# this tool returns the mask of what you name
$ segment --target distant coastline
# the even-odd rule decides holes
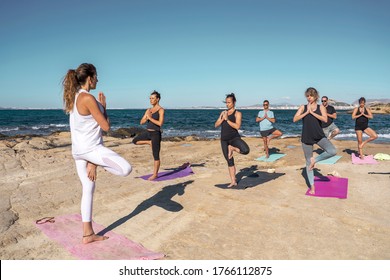
[[[367,99],[366,104],[371,109],[374,114],[390,114],[390,99]],[[329,104],[333,106],[337,110],[343,110],[347,111],[351,113],[354,108],[358,105],[358,101],[355,101],[351,104],[334,100],[335,99],[329,99]],[[166,107],[166,109],[171,110],[224,110],[226,106],[193,106],[189,107]],[[285,103],[286,104],[271,104],[270,109],[275,110],[297,110],[301,104],[298,105]],[[0,107],[0,110],[64,110],[61,108],[26,108],[4,107]],[[235,108],[242,110],[260,110],[264,108],[259,104],[254,105],[242,106],[238,106]],[[147,108],[107,108],[110,110],[143,110]]]

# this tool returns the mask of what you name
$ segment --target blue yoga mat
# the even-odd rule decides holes
[[[287,154],[270,154],[268,159],[267,157],[266,159],[266,156],[264,156],[254,159],[258,161],[271,162],[275,161],[285,156]]]
[[[336,155],[332,157],[325,160],[319,161],[318,164],[334,164],[343,156],[341,156]]]

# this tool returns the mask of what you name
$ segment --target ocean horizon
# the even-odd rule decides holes
[[[69,116],[65,114],[62,109],[2,109],[0,112],[0,136],[7,137],[31,135],[49,135],[55,132],[69,131]],[[224,108],[189,108],[185,109],[166,109],[165,120],[163,127],[163,137],[190,136],[195,136],[203,138],[214,139],[219,138],[220,134],[220,127],[215,129],[214,124],[220,113]],[[145,109],[107,109],[111,124],[111,130],[116,130],[120,128],[145,128],[145,126],[138,124],[144,113]],[[275,127],[285,133],[281,138],[290,137],[299,137],[301,134],[302,122],[293,123],[292,119],[297,109],[273,109],[276,119]],[[334,123],[340,128],[341,132],[335,139],[340,140],[356,140],[354,128],[354,123],[348,110],[337,110],[338,116]],[[243,119],[241,128],[239,132],[244,137],[259,137],[259,126],[255,119],[260,109],[241,109]],[[369,121],[369,126],[375,130],[379,137],[375,142],[380,143],[390,143],[390,128],[388,125],[390,119],[390,115],[384,114],[375,114],[373,119]]]

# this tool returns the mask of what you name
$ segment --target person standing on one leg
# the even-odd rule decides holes
[[[365,107],[365,105],[366,101],[364,97],[359,98],[359,106],[354,109],[352,115],[352,119],[355,119],[355,130],[358,142],[358,148],[359,156],[362,160],[364,158],[363,149],[364,146],[369,142],[374,140],[378,138],[377,134],[373,129],[368,126],[369,119],[372,119],[373,117],[372,113],[370,109]],[[367,140],[363,141],[363,132],[367,134],[369,137]]]
[[[103,146],[102,130],[107,131],[111,128],[106,111],[106,96],[100,91],[97,101],[89,91],[95,89],[98,81],[96,68],[93,64],[83,63],[76,69],[72,69],[68,71],[63,81],[63,89],[64,87],[63,99],[66,113],[69,113],[70,126],[72,146],[72,155],[75,160],[77,172],[82,185],[81,213],[83,228],[83,232],[82,243],[86,244],[96,241],[101,241],[109,238],[105,236],[99,236],[94,233],[92,222],[92,216],[93,196],[95,187],[96,175],[96,167],[101,166],[106,170],[115,175],[124,176],[128,176],[132,170],[131,165],[123,158],[113,151]]]
[[[325,135],[329,140],[333,139],[336,135],[340,133],[340,132],[339,128],[335,125],[334,121],[337,117],[337,113],[334,107],[328,104],[328,97],[324,95],[321,99],[322,105],[326,108],[327,114],[328,119],[327,122],[322,122],[322,127]]]
[[[153,180],[157,178],[161,162],[160,162],[161,136],[162,132],[161,128],[164,122],[164,116],[165,110],[158,104],[162,96],[157,91],[153,91],[150,96],[150,103],[152,107],[146,110],[139,124],[143,124],[147,123],[147,131],[137,136],[133,139],[133,143],[137,145],[144,145],[146,144],[152,146],[152,152],[154,160],[154,166],[153,175],[148,178],[148,180]]]
[[[258,113],[258,117],[256,118],[256,122],[259,122],[260,132],[261,135],[263,139],[264,145],[264,149],[266,153],[266,158],[269,158],[269,147],[270,141],[274,138],[282,136],[283,134],[281,131],[274,128],[273,124],[274,124],[276,120],[274,116],[274,112],[270,110],[269,109],[269,101],[264,99],[263,103],[263,107],[264,109]]]
[[[236,168],[234,162],[233,154],[234,152],[246,155],[250,151],[249,147],[246,142],[242,140],[238,132],[241,125],[242,117],[242,113],[235,109],[236,98],[234,93],[233,93],[226,95],[225,103],[226,103],[227,110],[223,111],[220,115],[215,123],[215,127],[221,126],[221,145],[223,154],[228,164],[229,175],[231,179],[231,184],[227,187],[233,187],[237,185],[236,176]]]
[[[301,140],[306,163],[306,172],[308,181],[310,185],[310,193],[315,194],[314,177],[314,171],[315,163],[326,159],[336,155],[336,149],[334,146],[325,135],[321,126],[321,122],[327,122],[327,116],[325,107],[317,104],[319,94],[315,88],[310,87],[304,92],[308,102],[308,105],[301,105],[294,116],[293,121],[296,122],[300,120],[303,122]],[[316,144],[322,148],[324,152],[314,158],[313,155],[313,145]]]

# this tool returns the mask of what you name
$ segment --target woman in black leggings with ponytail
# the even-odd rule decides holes
[[[133,139],[133,143],[137,145],[142,145],[146,144],[151,145],[154,161],[154,168],[153,175],[147,179],[149,180],[153,180],[157,178],[160,165],[160,155],[159,157],[161,146],[161,127],[164,122],[164,109],[159,104],[161,96],[157,91],[153,91],[150,96],[150,103],[153,107],[146,110],[144,115],[139,123],[142,124],[147,123],[147,131],[137,136]]]
[[[233,153],[237,152],[245,155],[249,153],[249,148],[246,142],[242,140],[238,132],[241,125],[242,117],[241,112],[237,111],[235,108],[236,99],[234,93],[226,95],[226,104],[227,110],[223,111],[215,123],[215,127],[221,126],[221,145],[223,154],[228,164],[229,173],[231,180],[231,184],[227,187],[233,187],[237,185],[236,176],[236,170],[234,162]]]

